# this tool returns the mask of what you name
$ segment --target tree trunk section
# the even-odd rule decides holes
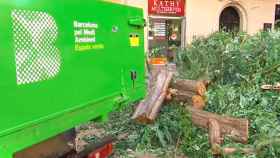
[[[243,143],[245,143],[244,144],[248,142],[249,132],[249,121],[246,119],[240,119],[229,117],[222,116],[207,112],[195,109],[191,107],[187,107],[187,109],[192,115],[192,122],[199,127],[208,129],[209,128],[208,124],[210,119],[212,120],[216,120],[218,123],[220,127],[222,136],[227,136],[238,142]]]
[[[246,155],[250,154],[254,154],[255,153],[253,149],[249,148],[243,148],[239,149],[235,148],[231,148],[227,147],[228,148],[223,148],[223,154],[226,155],[233,154],[237,152],[241,152],[242,154],[246,154]]]
[[[209,140],[212,150],[213,155],[218,155],[220,154],[219,149],[218,151],[216,147],[221,145],[222,143],[222,138],[220,126],[217,120],[211,119],[209,119],[209,126],[208,124],[209,132]]]
[[[220,126],[217,120],[211,119],[209,119],[209,141],[211,145],[220,144],[222,144],[222,138]]]
[[[184,91],[190,91],[195,93],[201,96],[204,96],[206,92],[206,88],[204,83],[201,81],[187,80],[183,80],[179,79],[181,80],[175,80],[171,85],[172,88]]]
[[[154,121],[156,118],[166,97],[168,90],[168,88],[173,76],[173,73],[171,72],[170,71],[167,75],[167,77],[163,86],[162,91],[160,95],[157,99],[157,100],[154,104],[149,112],[148,119],[152,121]]]
[[[202,81],[205,86],[207,90],[209,86],[210,86],[211,82],[210,80],[209,80],[202,80]]]
[[[173,97],[174,101],[178,102],[182,102],[187,103],[193,106],[194,108],[202,110],[205,106],[206,105],[204,100],[202,96],[198,95],[193,92],[187,91],[179,91],[181,90],[177,91],[173,96],[175,97]]]
[[[132,119],[134,119],[141,123],[149,123],[153,122],[157,115],[165,98],[166,97],[168,88],[173,76],[173,73],[165,70],[161,70],[158,75],[156,80],[154,84],[155,85],[150,88],[149,89],[148,96],[138,105]]]

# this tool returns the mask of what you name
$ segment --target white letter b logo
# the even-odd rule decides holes
[[[58,29],[56,24],[54,18],[46,13],[42,12],[34,11],[18,10],[14,10],[12,13],[13,24],[14,42],[16,57],[16,69],[17,85],[25,84],[37,82],[50,79],[56,76],[60,70],[61,60],[60,54],[59,50],[55,47],[55,43],[57,38],[58,33]]]

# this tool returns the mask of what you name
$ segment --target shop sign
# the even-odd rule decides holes
[[[184,16],[185,14],[185,0],[148,0],[148,11],[149,15],[157,15],[174,16]]]

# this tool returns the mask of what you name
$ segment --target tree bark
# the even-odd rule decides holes
[[[137,107],[132,119],[134,119],[141,123],[149,123],[153,122],[157,115],[165,98],[166,97],[168,88],[173,76],[173,73],[171,72],[167,72],[166,70],[162,70],[158,75],[154,85],[153,87],[149,89],[148,95],[145,100],[142,101]]]
[[[280,83],[278,83],[274,85],[262,85],[261,88],[263,90],[271,90],[280,91]]]
[[[220,126],[218,121],[213,119],[209,119],[209,125],[208,123],[209,128],[208,126],[209,130],[209,141],[211,145],[220,144],[218,145],[222,144],[222,138]]]
[[[190,91],[195,93],[201,96],[204,96],[206,92],[206,88],[204,83],[201,81],[187,80],[183,80],[179,79],[181,80],[175,80],[171,85],[172,88],[184,91]]]
[[[171,72],[170,71],[167,75],[167,77],[163,86],[162,91],[156,102],[154,104],[149,112],[148,119],[152,121],[154,121],[156,118],[165,99],[167,94],[168,88],[173,76],[173,73]]]
[[[257,153],[255,149],[251,148],[238,148],[230,147],[226,147],[224,148],[220,146],[222,145],[214,144],[216,145],[212,146],[213,155],[218,156],[222,156],[231,155],[237,153],[239,153],[247,155],[251,155]]]
[[[150,106],[156,101],[160,94],[166,77],[166,73],[168,72],[162,70],[157,76],[154,86],[153,86],[150,88],[149,89],[148,96],[142,101],[140,103],[137,107],[135,112],[133,116],[132,115],[132,119],[136,119],[138,121],[142,123],[148,123],[149,121],[147,118],[148,112],[148,110],[149,112],[151,107],[148,106]]]
[[[228,148],[223,148],[222,151],[223,156],[224,155],[228,155],[233,154],[237,152],[239,152],[243,154],[250,155],[250,154],[254,154],[256,152],[251,148],[241,148],[241,149],[226,147]]]
[[[222,116],[207,112],[199,110],[196,109],[191,107],[187,107],[187,109],[192,115],[192,122],[199,127],[208,129],[209,127],[209,120],[216,120],[218,123],[221,129],[221,131],[222,137],[227,136],[238,142],[243,143],[245,143],[244,144],[248,142],[249,132],[249,121],[246,119],[240,119],[229,117]]]
[[[204,84],[206,88],[207,90],[209,86],[210,86],[211,82],[210,80],[202,80],[202,81]]]

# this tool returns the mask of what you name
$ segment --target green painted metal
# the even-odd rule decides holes
[[[0,158],[11,158],[14,153],[47,139],[87,121],[100,118],[106,119],[108,113],[120,106],[143,98],[146,92],[145,81],[144,51],[143,14],[141,9],[95,0],[85,0],[81,1],[75,0],[0,0],[0,79]],[[136,81],[131,81],[131,71],[137,71],[137,77]]]

